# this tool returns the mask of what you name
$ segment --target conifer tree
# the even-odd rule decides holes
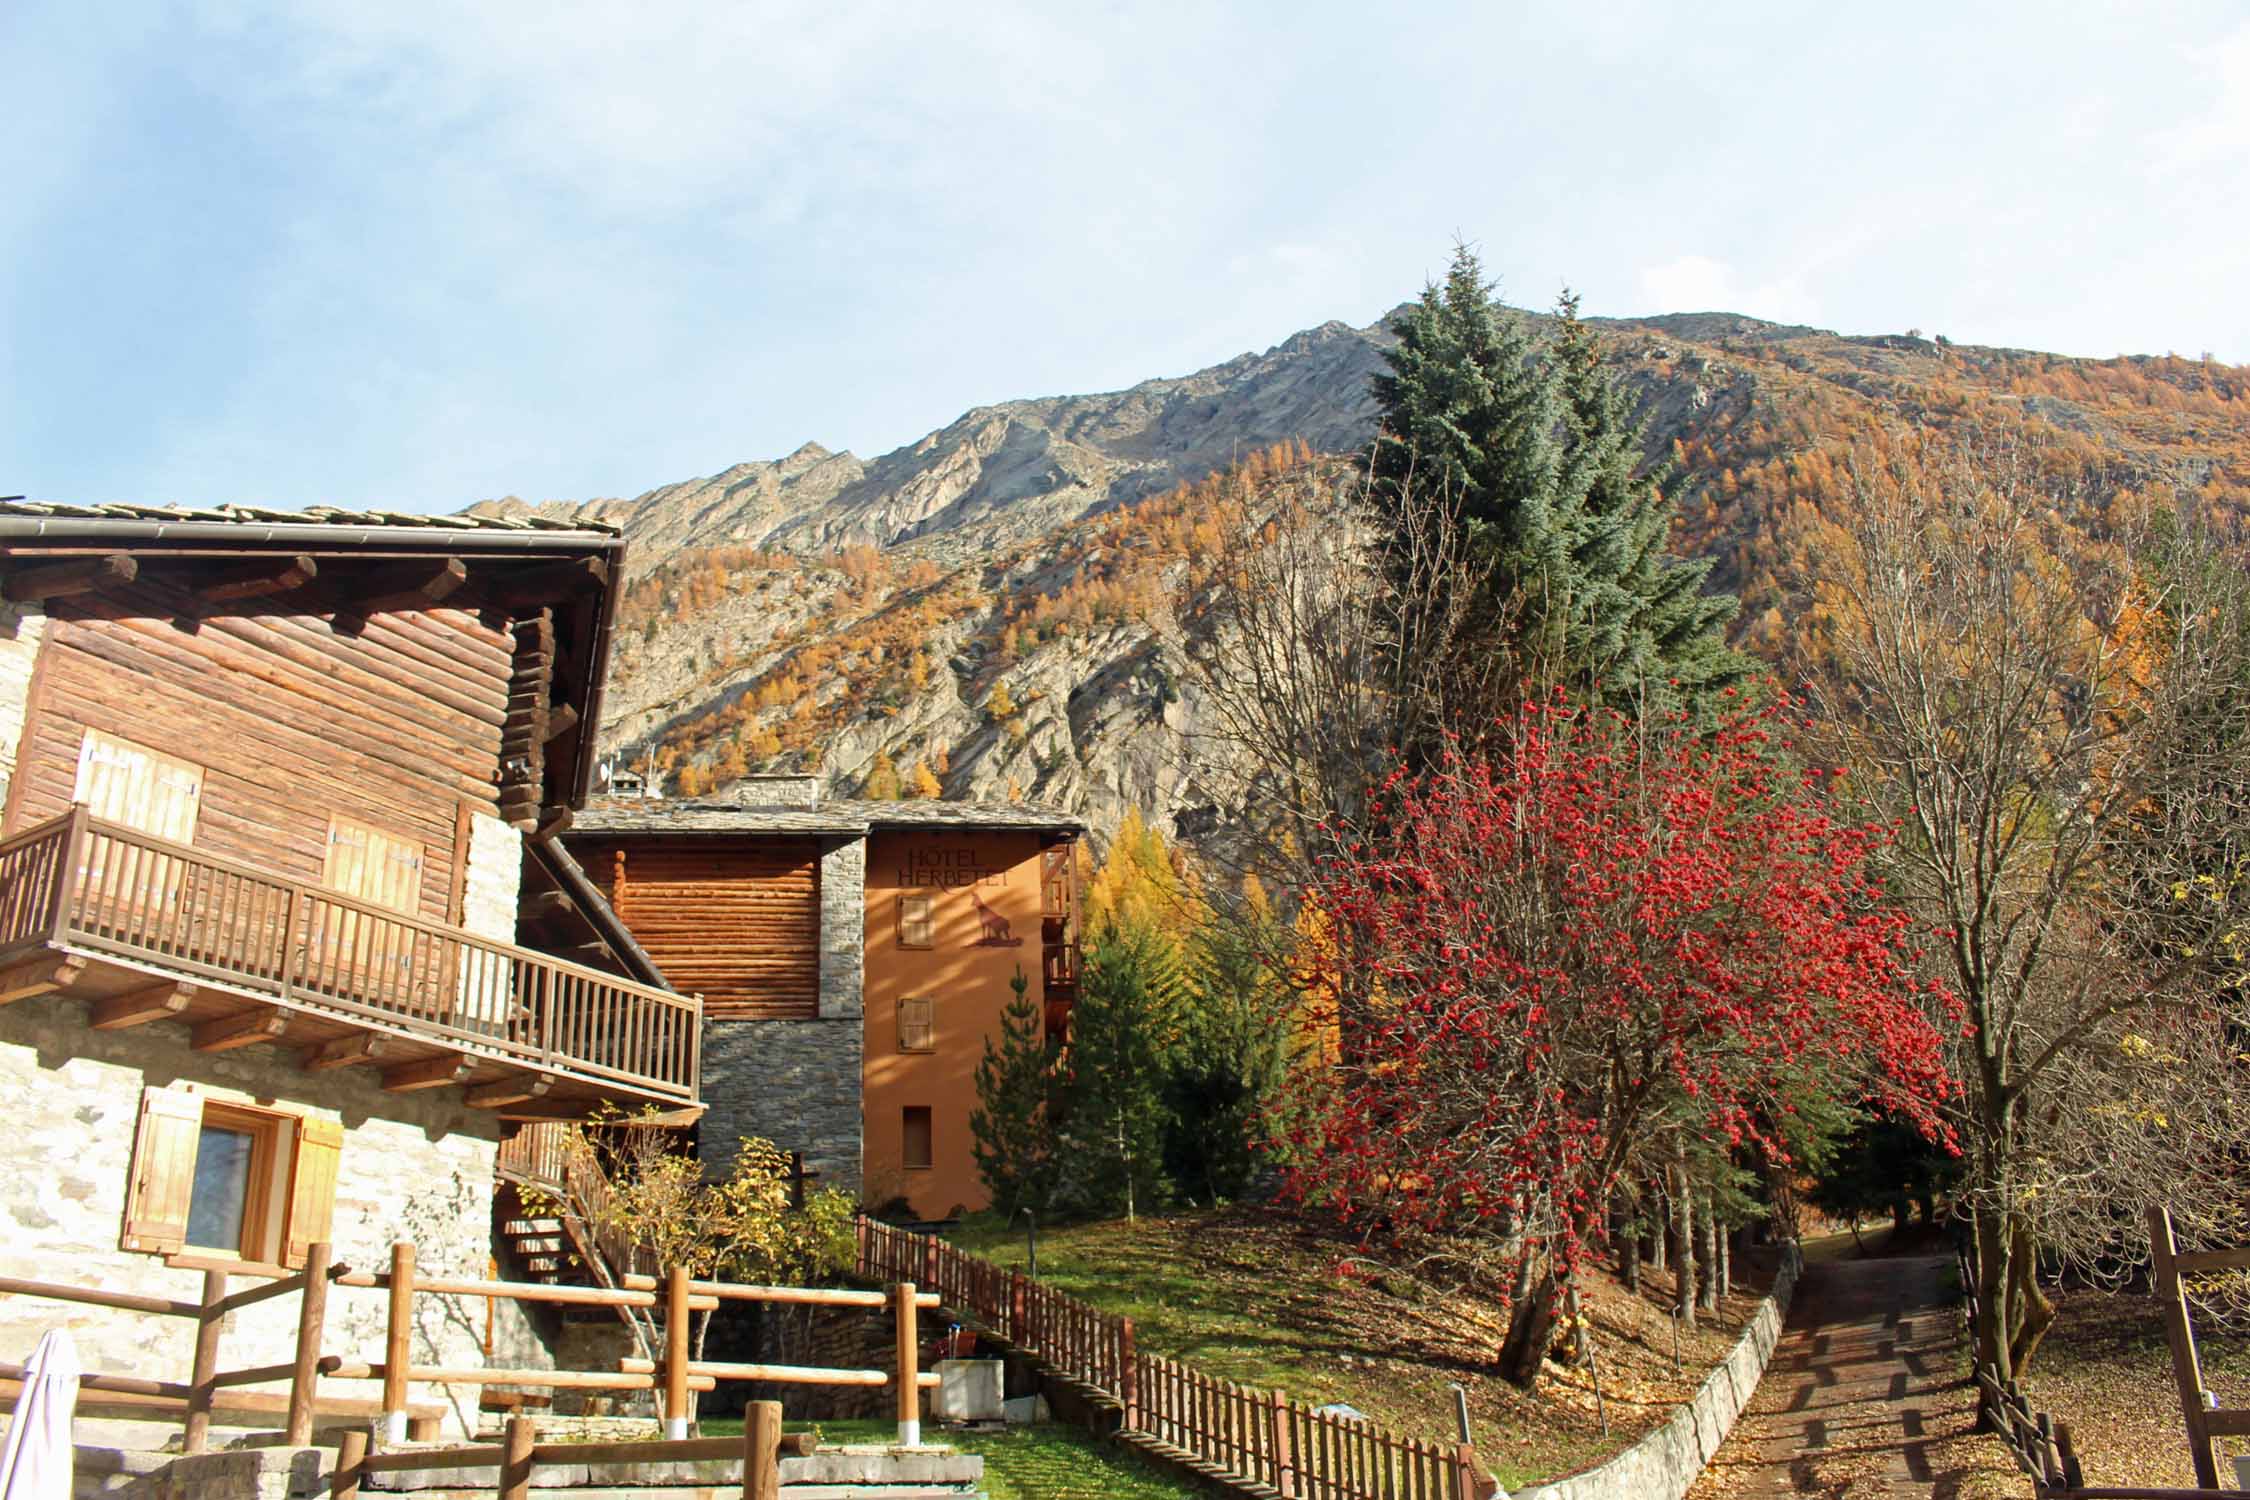
[[[999,1046],[987,1035],[975,1079],[978,1106],[970,1118],[974,1158],[997,1211],[1011,1216],[1020,1208],[1046,1209],[1055,1185],[1053,1101],[1057,1085],[1052,1055],[1045,1044],[1038,1009],[1028,998],[1028,981],[1020,966],[1009,983],[1014,996],[1003,1010]]]
[[[942,796],[942,787],[926,761],[917,760],[913,768],[911,780],[912,796],[923,799],[934,799]]]
[[[902,783],[897,765],[886,751],[879,751],[864,778],[861,789],[862,797],[871,800],[898,800],[902,793]]]
[[[1124,1211],[1127,1217],[1162,1204],[1165,1195],[1163,1099],[1167,1045],[1179,1022],[1184,988],[1174,945],[1151,923],[1131,919],[1109,925],[1097,935],[1086,953],[1083,988],[1072,1015],[1065,1143],[1075,1178],[1069,1185],[1075,1206],[1095,1212]]]

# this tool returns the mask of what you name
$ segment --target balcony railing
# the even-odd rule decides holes
[[[83,806],[0,843],[0,952],[42,943],[195,977],[311,1014],[366,1023],[535,1069],[620,1085],[635,1093],[690,1104],[698,1094],[701,1001],[308,885],[92,817]]]

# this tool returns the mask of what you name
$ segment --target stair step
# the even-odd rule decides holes
[[[556,1235],[565,1231],[561,1220],[550,1218],[517,1218],[503,1221],[503,1231],[511,1235],[522,1234]]]

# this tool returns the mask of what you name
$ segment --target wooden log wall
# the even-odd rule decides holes
[[[5,822],[9,832],[61,813],[71,802],[83,732],[92,727],[205,768],[195,845],[315,885],[322,879],[330,817],[338,813],[423,846],[420,916],[446,921],[464,808],[493,813],[514,640],[471,613],[446,608],[377,614],[347,634],[320,617],[257,601],[183,625],[173,599],[139,585],[83,602],[57,603],[38,659]]]
[[[706,1020],[811,1019],[818,1015],[819,916],[819,848],[810,840],[715,838],[660,840],[572,838],[571,851],[674,988],[703,995]]]

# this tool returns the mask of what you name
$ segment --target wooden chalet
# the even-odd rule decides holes
[[[1029,804],[822,799],[811,777],[749,777],[734,799],[594,798],[576,818],[565,841],[624,923],[673,981],[705,995],[705,1156],[722,1159],[740,1135],[761,1135],[801,1151],[826,1180],[880,1204],[902,1200],[927,1218],[987,1201],[970,1152],[975,1069],[1021,974],[1050,1041],[1066,1033],[1078,981],[1077,819],[1057,809]]]
[[[485,1273],[496,1167],[511,1121],[581,1116],[606,1104],[691,1117],[699,1106],[700,1001],[672,990],[555,836],[588,792],[623,540],[604,528],[496,518],[0,502],[0,1085],[11,1099],[16,1148],[0,1169],[0,1197],[22,1227],[0,1250],[0,1276],[66,1256],[118,1287],[183,1297],[202,1268],[285,1268],[317,1241],[372,1266],[394,1237],[414,1238],[457,1276]],[[0,1342],[28,1347],[39,1310],[0,1302]],[[80,1340],[128,1339],[93,1318]]]

